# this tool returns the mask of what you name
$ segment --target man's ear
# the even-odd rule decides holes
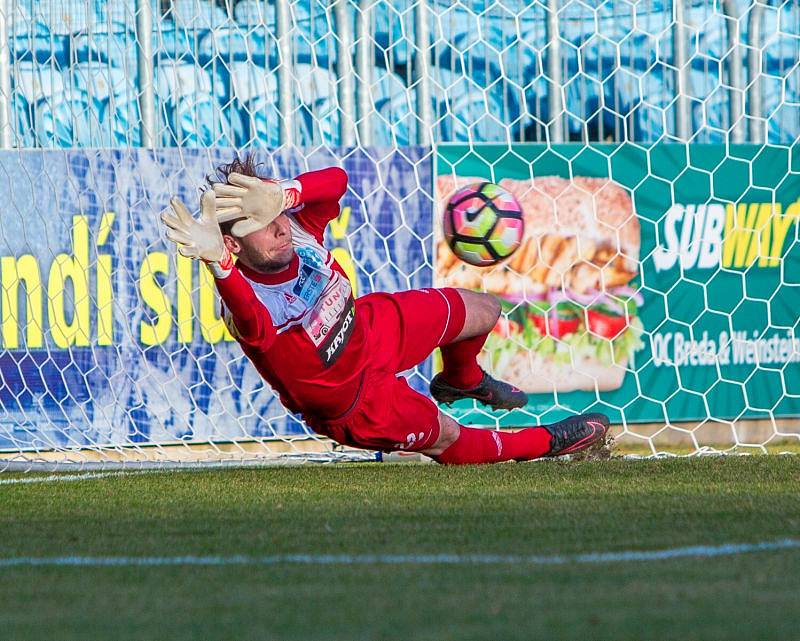
[[[237,240],[232,236],[224,234],[223,239],[225,246],[232,254],[236,255],[242,250],[241,246]]]

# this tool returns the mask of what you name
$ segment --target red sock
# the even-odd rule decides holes
[[[443,362],[442,378],[451,385],[460,389],[470,389],[475,387],[481,382],[483,374],[477,362],[477,357],[486,340],[488,333],[440,346]]]
[[[515,432],[502,432],[461,426],[459,438],[441,454],[434,459],[439,463],[452,465],[467,464],[492,463],[513,460],[529,460],[541,457],[549,451],[551,436],[544,428],[538,427],[525,428]]]

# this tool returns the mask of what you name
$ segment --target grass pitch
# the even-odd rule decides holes
[[[147,474],[66,482],[0,485],[0,557],[237,555],[312,554],[570,554],[601,551],[644,550],[800,538],[800,457],[756,456],[678,460],[559,462],[456,468],[421,465],[370,464]],[[765,639],[795,639],[800,627],[800,549],[720,557],[548,566],[493,564],[433,565],[327,565],[116,567],[5,567],[0,570],[0,619],[3,639],[420,639]]]

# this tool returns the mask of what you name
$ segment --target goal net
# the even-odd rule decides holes
[[[353,282],[356,294],[449,284],[494,293],[502,299],[503,315],[480,358],[484,367],[530,393],[526,408],[497,414],[469,402],[446,409],[461,421],[501,428],[550,422],[573,412],[605,411],[617,426],[618,440],[634,454],[789,449],[797,442],[800,389],[797,290],[800,285],[800,155],[800,9],[794,2],[584,2],[565,0],[522,2],[185,0],[108,2],[3,0],[0,7],[0,300],[0,470],[52,466],[184,465],[306,460],[373,460],[376,454],[341,448],[319,437],[283,408],[221,324],[213,282],[203,268],[176,255],[159,228],[158,215],[173,194],[194,204],[205,175],[243,149],[257,150],[270,175],[284,177],[332,164],[343,165],[351,178],[340,216],[329,226],[326,242]],[[494,181],[513,193],[523,208],[527,231],[520,251],[498,267],[474,269],[457,260],[441,241],[439,219],[449,196],[458,186],[477,181]],[[405,374],[424,393],[437,365],[434,358]]]

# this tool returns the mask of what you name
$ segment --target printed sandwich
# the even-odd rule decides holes
[[[459,261],[442,240],[437,246],[437,273],[441,284],[485,291],[499,295],[503,304],[503,316],[488,340],[482,355],[484,367],[529,393],[546,393],[585,390],[609,391],[620,387],[635,351],[641,346],[638,308],[642,301],[633,282],[639,272],[640,228],[628,191],[607,178],[576,177],[571,180],[550,176],[528,180],[502,179],[499,184],[516,196],[522,207],[525,224],[525,237],[520,249],[505,262],[489,268],[477,268]],[[442,210],[454,190],[481,178],[442,176],[437,179],[437,202]]]

